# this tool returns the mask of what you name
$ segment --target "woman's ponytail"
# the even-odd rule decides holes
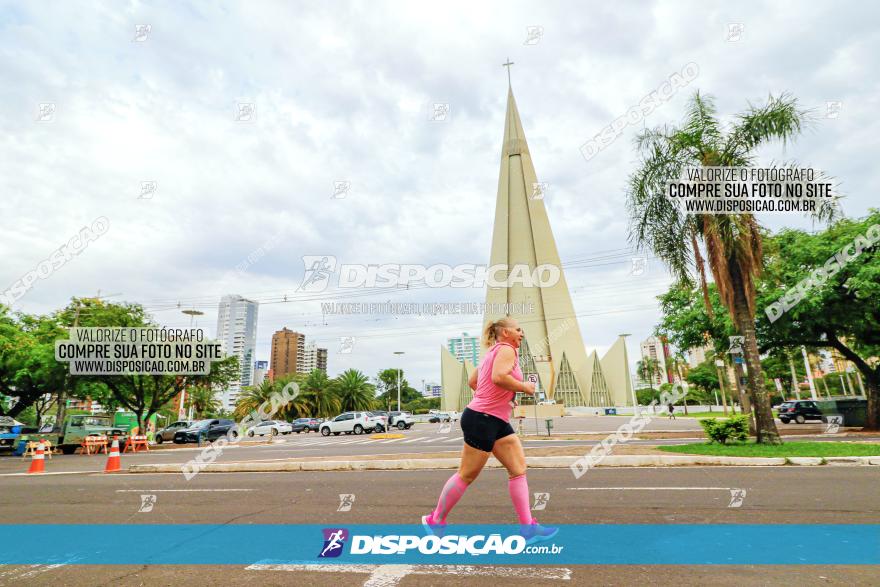
[[[498,341],[498,337],[504,327],[510,326],[512,321],[508,316],[495,321],[489,321],[483,332],[486,347],[490,347]]]

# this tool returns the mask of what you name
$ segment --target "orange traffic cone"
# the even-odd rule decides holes
[[[115,472],[121,470],[121,460],[120,456],[118,436],[114,436],[110,451],[104,472]]]
[[[45,472],[45,460],[43,444],[41,442],[35,450],[29,470],[26,472],[29,474],[37,474]]]

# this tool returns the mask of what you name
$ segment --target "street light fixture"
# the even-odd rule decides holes
[[[401,370],[398,367],[397,380],[397,411],[401,411],[400,385]],[[394,351],[393,354],[399,356],[405,354],[403,351]]]

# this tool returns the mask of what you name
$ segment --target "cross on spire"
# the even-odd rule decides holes
[[[511,85],[510,68],[510,67],[515,63],[510,61],[509,56],[506,63],[505,63],[501,65],[507,68],[508,77],[509,85],[510,86]]]

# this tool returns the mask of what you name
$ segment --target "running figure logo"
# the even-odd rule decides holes
[[[355,494],[339,494],[340,504],[337,510],[339,512],[346,512],[351,510],[355,499]]]
[[[344,548],[344,544],[349,535],[348,529],[338,528],[326,528],[322,530],[324,538],[322,551],[318,555],[319,558],[332,558],[339,557]]]
[[[532,508],[533,511],[544,510],[546,506],[549,501],[549,493],[539,493],[535,492],[534,495],[534,504]]]
[[[742,505],[747,493],[745,489],[730,489],[731,500],[728,506],[730,508],[738,508]]]
[[[335,256],[319,256],[307,255],[302,257],[305,269],[302,283],[297,291],[317,292],[324,291],[330,280],[330,276],[335,270],[337,262]]]
[[[152,511],[154,506],[156,503],[156,495],[150,494],[141,494],[141,504],[138,510],[138,513],[147,513]]]

